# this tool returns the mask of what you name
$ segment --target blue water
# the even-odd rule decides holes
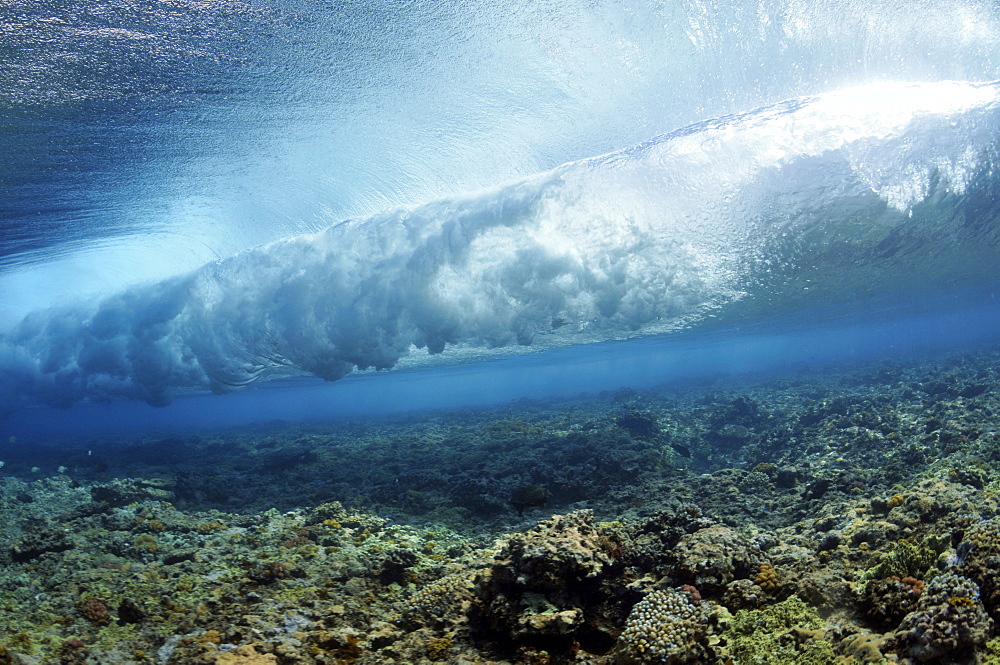
[[[786,3],[524,2],[204,3],[138,6],[98,1],[83,8],[47,1],[2,10],[0,174],[0,406],[11,433],[189,427],[451,407],[682,381],[821,370],[824,366],[987,346],[997,341],[1000,10],[990,2]]]

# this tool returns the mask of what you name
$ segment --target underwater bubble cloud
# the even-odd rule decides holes
[[[166,405],[179,390],[229,392],[267,376],[312,375],[334,381],[352,372],[425,363],[433,356],[452,361],[479,355],[605,341],[818,307],[856,297],[859,287],[874,295],[928,288],[947,274],[949,283],[980,280],[997,257],[988,193],[994,186],[998,85],[948,81],[922,84],[884,83],[795,99],[747,113],[700,123],[615,153],[571,163],[494,188],[342,222],[317,233],[291,237],[217,261],[192,272],[85,303],[33,312],[0,340],[0,398],[6,410],[34,402],[66,407],[82,400],[140,399],[155,405]]]

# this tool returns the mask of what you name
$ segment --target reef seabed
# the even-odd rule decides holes
[[[788,376],[616,392],[574,399],[333,423],[267,423],[231,430],[126,440],[6,441],[0,447],[0,663],[216,665],[385,663],[540,664],[652,664],[1000,663],[1000,352],[983,351]]]

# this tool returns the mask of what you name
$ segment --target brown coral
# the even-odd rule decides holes
[[[761,557],[758,548],[751,543],[734,529],[725,525],[714,524],[682,536],[676,547],[672,548],[672,555],[676,560],[676,568],[679,581],[695,586],[703,593],[714,593],[738,577],[746,577],[758,564]]]
[[[448,635],[434,640],[427,646],[427,657],[433,661],[440,661],[446,659],[452,647],[452,640]]]
[[[274,665],[278,662],[276,657],[272,654],[261,654],[251,645],[244,645],[235,649],[234,651],[221,654],[216,658],[214,665]]]
[[[58,661],[60,665],[82,665],[86,660],[90,651],[80,639],[72,638],[65,641],[58,649]]]
[[[763,590],[767,592],[771,592],[775,591],[781,586],[778,577],[777,572],[769,562],[762,562],[759,567],[759,571],[755,578],[755,583]]]
[[[88,597],[80,603],[79,608],[81,615],[89,621],[97,625],[107,625],[110,621],[110,613],[108,607],[101,599],[94,597]]]
[[[482,572],[476,582],[477,597],[476,620],[484,620],[489,629],[506,635],[517,643],[527,644],[544,636],[569,650],[575,634],[589,619],[588,611],[600,596],[597,592],[602,579],[615,562],[601,544],[603,530],[595,525],[591,511],[576,511],[544,521],[526,533],[512,536],[496,557],[490,568]]]

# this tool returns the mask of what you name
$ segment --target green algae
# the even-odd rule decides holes
[[[911,577],[919,579],[929,579],[937,568],[938,558],[950,548],[950,534],[942,534],[938,536],[930,535],[919,538],[901,540],[894,544],[891,550],[883,555],[880,561],[874,566],[861,572],[857,578],[857,588],[861,593],[871,581],[893,577],[900,578]]]
[[[980,665],[1000,665],[1000,637],[996,637],[986,643],[984,651],[981,655]]]
[[[829,665],[835,662],[834,645],[822,638],[822,630],[825,625],[815,608],[810,607],[795,595],[784,601],[763,609],[743,610],[736,613],[722,635],[729,656],[740,665]]]
[[[120,625],[116,623],[112,623],[99,631],[94,645],[101,649],[105,650],[110,649],[119,643],[123,642],[136,635],[137,629],[135,625],[131,624]]]

